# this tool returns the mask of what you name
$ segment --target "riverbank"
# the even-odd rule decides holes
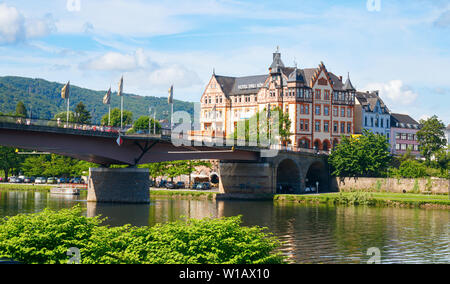
[[[443,195],[406,194],[398,193],[382,193],[360,192],[341,192],[337,193],[327,193],[316,195],[274,195],[274,201],[279,202],[293,202],[307,204],[322,204],[345,205],[355,205],[380,206],[406,207],[417,208],[433,208],[450,210],[450,200],[449,196]]]
[[[0,190],[25,190],[44,191],[50,191],[50,189],[58,185],[49,185],[29,184],[16,184],[4,183],[0,183]]]
[[[150,191],[150,196],[153,197],[157,196],[160,197],[182,198],[204,199],[210,200],[214,200],[216,196],[219,192],[217,191],[209,191],[187,190],[173,190],[159,189],[151,188]]]

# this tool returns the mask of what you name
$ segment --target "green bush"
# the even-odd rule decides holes
[[[117,227],[101,226],[103,220],[97,217],[93,218],[83,217],[81,207],[75,207],[71,209],[64,209],[56,212],[48,209],[38,213],[26,215],[22,214],[0,220],[0,257],[10,258],[25,263],[67,263],[69,258],[66,254],[69,248],[75,247],[80,250],[80,263],[96,263],[109,264],[113,263],[186,264],[219,264],[223,263],[238,264],[283,263],[284,259],[278,251],[280,243],[271,235],[264,232],[264,228],[256,227],[243,227],[240,217],[195,220],[191,219],[158,225],[151,227],[135,227],[128,225]]]

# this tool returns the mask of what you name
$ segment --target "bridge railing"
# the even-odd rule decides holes
[[[116,127],[107,126],[91,124],[84,124],[71,122],[67,123],[66,121],[56,120],[49,120],[41,119],[29,118],[18,116],[10,116],[0,115],[0,123],[13,124],[25,126],[41,126],[55,128],[71,129],[89,131],[96,131],[105,132],[118,133],[121,131],[120,128]]]

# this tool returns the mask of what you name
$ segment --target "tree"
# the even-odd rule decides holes
[[[15,152],[15,148],[10,147],[0,146],[0,169],[4,170],[5,180],[9,179],[8,178],[9,172],[14,169],[18,169],[19,168],[23,158]]]
[[[329,161],[333,168],[333,175],[341,177],[379,176],[386,172],[390,162],[391,158],[389,151],[389,144],[387,140],[383,135],[375,134],[368,130],[364,130],[362,135],[354,138],[343,136],[341,143],[336,146],[329,157]]]
[[[427,164],[430,164],[431,158],[437,151],[444,148],[447,144],[444,133],[445,127],[444,123],[439,120],[437,116],[433,116],[425,120],[420,120],[422,127],[417,133],[417,137],[420,144],[420,150],[422,155],[426,158]]]
[[[139,131],[139,130],[146,131],[148,132],[149,128],[149,116],[141,116],[134,122],[133,127],[134,132]],[[152,118],[150,122],[151,126],[150,125],[151,129],[149,130],[153,131],[155,124],[155,122],[153,118]],[[156,132],[159,133],[161,126],[159,122],[157,120],[156,122]]]
[[[54,116],[54,120],[58,120],[64,123],[67,121],[67,112],[60,112]],[[75,121],[75,116],[74,112],[70,111],[69,112],[69,121],[70,123],[74,123]]]
[[[231,134],[231,138],[253,142],[258,144],[262,144],[263,140],[269,142],[269,138],[271,144],[277,144],[277,138],[282,145],[287,145],[290,140],[291,132],[290,133],[291,123],[288,113],[284,113],[281,108],[277,107],[273,109],[272,108],[270,117],[267,117],[267,113],[266,109],[257,113],[248,119],[244,120],[238,122],[237,129],[245,128],[244,133],[238,133],[239,129]],[[273,125],[276,123],[274,113],[278,114],[278,125]],[[274,130],[277,126],[278,133],[276,138]]]
[[[88,111],[82,101],[76,105],[74,113],[75,113],[75,121],[76,123],[85,124],[91,124],[91,116],[89,111]]]
[[[50,155],[33,155],[26,157],[24,161],[21,164],[21,169],[24,175],[29,176],[33,176],[35,177],[42,176],[46,169],[46,166],[50,157]]]
[[[121,125],[121,111],[119,108],[115,108],[111,110],[111,124],[110,126],[120,127]],[[123,110],[123,125],[131,125],[133,121],[132,116],[133,118],[133,116],[132,112],[125,110]],[[108,113],[102,117],[101,122],[102,125],[108,125]]]
[[[15,116],[27,117],[27,110],[23,102],[21,101],[19,101],[16,106],[16,111]]]

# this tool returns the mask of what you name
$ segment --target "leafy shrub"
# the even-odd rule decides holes
[[[67,263],[69,257],[65,254],[71,246],[80,249],[81,263],[144,263],[165,264],[169,263],[188,264],[211,264],[228,263],[232,264],[283,263],[284,259],[277,250],[280,244],[272,235],[264,232],[264,228],[256,227],[242,227],[241,217],[196,220],[192,219],[157,225],[153,227],[135,227],[128,225],[117,227],[101,226],[102,221],[99,217],[91,218],[82,216],[82,210],[79,206],[71,209],[64,209],[57,212],[47,209],[39,213],[9,217],[0,221],[0,257],[10,258],[25,263]]]
[[[334,202],[335,204],[356,205],[373,205],[374,199],[373,201],[372,194],[371,194],[367,192],[357,191],[355,192],[344,193],[340,192],[339,194],[336,198]]]
[[[408,178],[418,178],[423,177],[427,175],[427,170],[426,166],[422,163],[418,161],[414,160],[407,160],[403,162],[402,162],[398,170],[398,172],[401,177]]]

